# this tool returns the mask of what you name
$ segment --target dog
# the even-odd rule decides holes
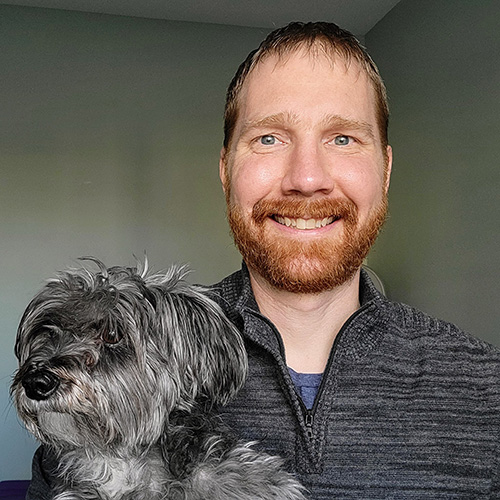
[[[239,333],[205,289],[186,282],[187,268],[175,265],[163,273],[150,273],[146,261],[135,268],[106,266],[96,259],[86,258],[82,267],[61,272],[47,283],[29,304],[20,321],[15,346],[19,367],[13,377],[11,392],[15,407],[26,428],[56,456],[55,488],[57,500],[160,500],[305,500],[304,490],[291,474],[285,471],[282,459],[255,450],[252,443],[239,442],[224,426],[216,415],[216,408],[233,398],[246,380],[247,360],[244,345]]]

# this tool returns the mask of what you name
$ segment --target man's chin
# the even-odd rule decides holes
[[[337,238],[324,238],[310,242],[299,241],[286,237],[270,237],[262,231],[257,233],[241,231],[235,233],[233,228],[233,235],[236,234],[235,241],[248,267],[266,281],[272,287],[282,291],[300,294],[316,294],[334,289],[350,280],[354,275],[361,264],[363,257],[352,251],[353,247],[344,241],[345,237]]]
[[[317,259],[296,258],[288,260],[284,259],[278,262],[264,264],[263,260],[256,262],[247,262],[248,267],[257,273],[264,279],[274,288],[283,291],[299,294],[317,294],[331,290],[351,280],[355,274],[358,268],[354,265],[347,268],[341,265],[332,266],[332,261],[322,262]]]

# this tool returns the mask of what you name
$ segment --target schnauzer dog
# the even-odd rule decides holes
[[[283,469],[281,459],[254,450],[251,443],[241,443],[226,430],[213,411],[230,400],[244,383],[247,367],[246,353],[239,333],[202,288],[190,285],[185,279],[186,268],[174,267],[164,274],[149,274],[146,263],[135,268],[115,267],[107,268],[96,259],[94,265],[66,271],[48,282],[28,306],[20,322],[15,349],[20,366],[13,378],[12,393],[16,409],[29,431],[56,455],[58,464],[55,474],[56,500],[157,500],[162,499],[205,500],[304,500],[303,489],[293,477]]]

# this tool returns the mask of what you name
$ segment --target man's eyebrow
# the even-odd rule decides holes
[[[340,133],[342,130],[351,131],[358,131],[365,134],[371,139],[375,139],[375,135],[373,126],[367,122],[343,117],[339,115],[328,115],[322,119],[322,126],[325,128],[338,129]],[[288,125],[294,125],[300,121],[296,114],[288,112],[281,112],[258,119],[245,121],[242,128],[244,133],[249,130],[271,127],[285,127]]]
[[[346,118],[338,115],[328,115],[323,119],[322,124],[325,128],[337,129],[341,132],[342,130],[349,131],[357,131],[362,133],[366,135],[371,139],[375,139],[375,134],[373,126],[369,123],[365,121],[361,121],[353,119]]]
[[[247,130],[263,128],[277,126],[284,127],[288,124],[289,125],[293,125],[299,121],[296,115],[292,113],[286,112],[282,112],[274,114],[258,119],[252,120],[248,120],[243,123],[243,132],[247,131]]]

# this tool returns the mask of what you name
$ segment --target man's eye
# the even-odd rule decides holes
[[[264,145],[272,145],[276,144],[276,139],[274,136],[270,135],[265,135],[260,138],[260,143]]]
[[[336,136],[334,140],[334,144],[340,146],[345,146],[351,143],[352,139],[348,136],[342,135],[338,135],[340,136]]]

